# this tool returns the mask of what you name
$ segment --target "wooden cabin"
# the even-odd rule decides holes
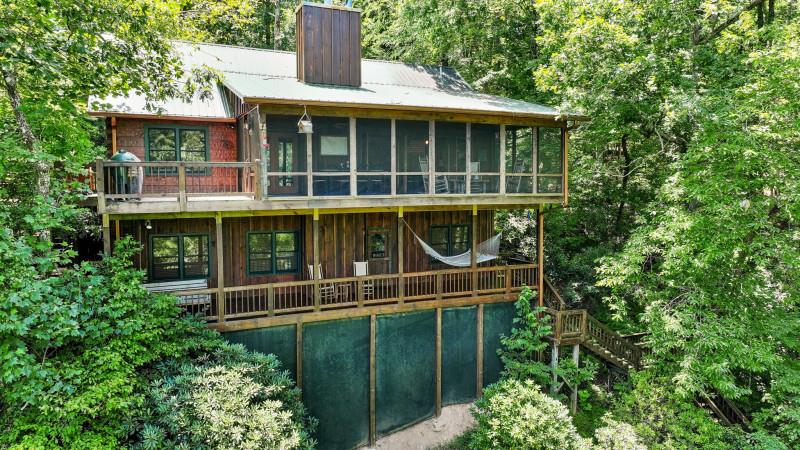
[[[477,93],[451,68],[361,59],[359,10],[331,5],[303,3],[297,9],[297,53],[208,44],[174,43],[188,68],[204,64],[222,73],[211,99],[167,100],[151,111],[139,95],[93,100],[92,115],[107,118],[108,156],[97,161],[97,207],[102,216],[106,252],[121,236],[132,236],[144,245],[137,261],[154,290],[179,292],[189,310],[203,314],[221,331],[289,322],[298,314],[341,316],[371,306],[400,309],[445,303],[507,300],[524,285],[537,286],[542,281],[541,261],[522,264],[498,259],[479,265],[473,255],[470,267],[452,268],[425,254],[415,234],[444,256],[464,253],[495,234],[494,213],[501,209],[536,208],[568,203],[567,149],[570,125],[585,118],[541,105]]]

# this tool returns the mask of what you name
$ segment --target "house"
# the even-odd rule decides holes
[[[303,388],[305,401],[320,420],[321,446],[350,449],[407,424],[452,401],[473,398],[499,371],[496,351],[500,334],[508,332],[514,302],[523,286],[531,286],[544,302],[542,256],[543,228],[538,227],[539,262],[508,262],[480,245],[495,236],[494,215],[497,210],[538,208],[540,225],[544,207],[567,204],[569,128],[586,117],[527,102],[477,93],[451,68],[362,59],[360,41],[360,13],[356,9],[304,2],[297,7],[297,53],[208,44],[174,43],[187,67],[206,65],[222,74],[211,98],[165,101],[152,112],[141,95],[97,99],[90,114],[105,118],[108,126],[108,156],[97,161],[97,210],[102,215],[105,252],[122,236],[132,236],[144,246],[135,264],[146,271],[149,289],[175,293],[189,312],[203,314],[211,326],[237,340],[278,354]],[[422,395],[423,409],[381,416],[381,405],[395,405]],[[365,407],[362,414],[337,406],[333,394]],[[388,354],[419,362],[413,369],[396,367]],[[345,385],[331,378],[332,372],[370,381]],[[404,389],[402,379],[426,380]],[[495,305],[504,312],[491,320]]]

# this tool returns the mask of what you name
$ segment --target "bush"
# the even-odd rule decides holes
[[[187,362],[171,361],[158,366],[159,377],[152,382],[147,394],[146,410],[149,414],[132,427],[137,430],[131,437],[131,447],[144,449],[167,448],[217,449],[227,448],[248,449],[280,449],[313,448],[314,444],[308,433],[314,428],[314,421],[308,417],[300,399],[300,393],[285,371],[279,371],[279,363],[273,355],[264,355],[247,351],[243,346],[220,342],[212,352]]]
[[[606,414],[603,418],[604,425],[595,431],[595,448],[598,450],[647,450],[647,447],[641,443],[634,427],[629,424],[623,422],[619,422],[613,419],[610,414]]]
[[[486,388],[483,397],[476,402],[473,414],[478,424],[471,434],[470,447],[476,449],[493,449],[497,448],[508,449],[584,449],[592,446],[589,442],[579,436],[571,421],[567,408],[559,402],[542,393],[540,387],[531,381],[520,381],[512,379],[506,379]]]

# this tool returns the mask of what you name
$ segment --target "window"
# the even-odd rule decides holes
[[[562,130],[559,128],[538,128],[538,173],[537,192],[542,193],[560,193],[563,191],[562,182],[563,162],[562,151],[563,146],[562,141]]]
[[[467,252],[471,247],[471,239],[470,226],[462,224],[455,224],[453,225],[439,225],[431,226],[430,231],[430,245],[439,253],[445,256],[454,256]]]
[[[356,123],[357,166],[358,173],[357,180],[357,195],[386,195],[391,193],[391,181],[390,176],[368,172],[389,172],[391,168],[391,121],[383,119],[357,119]]]
[[[428,194],[429,148],[429,122],[423,121],[412,121],[396,120],[396,149],[397,169],[399,173],[397,177],[397,194]]]
[[[506,147],[505,152],[506,174],[506,192],[510,194],[519,193],[525,193],[529,194],[533,193],[533,178],[532,174],[533,164],[533,129],[529,127],[511,126],[506,126]]]
[[[281,173],[306,172],[306,151],[307,135],[298,133],[297,124],[297,117],[267,115],[266,120],[266,135],[269,146],[264,156],[267,168],[267,196],[305,196],[307,192],[307,175],[281,175]]]
[[[207,130],[203,128],[170,126],[146,127],[147,161],[177,161],[200,162],[208,160]]]
[[[152,236],[151,241],[151,279],[155,281],[178,280],[200,278],[208,278],[210,271],[209,236],[200,234],[180,234],[176,235],[170,235]]]
[[[314,174],[313,179],[313,195],[332,196],[350,195],[350,176],[342,172],[350,172],[349,149],[349,118],[315,117],[312,149],[312,161]],[[339,175],[330,174],[339,172]]]
[[[387,249],[388,233],[386,229],[370,229],[368,233],[368,255],[369,259],[384,259],[388,257]]]
[[[466,173],[466,123],[436,122],[435,127],[435,168],[436,174],[434,190],[436,194],[464,194],[466,187],[466,176],[460,173]]]
[[[249,275],[262,275],[280,273],[293,273],[298,271],[300,258],[299,233],[294,231],[275,231],[271,232],[249,232],[247,239],[247,270]]]
[[[288,173],[292,172],[293,142],[288,140],[279,140],[278,157],[278,170],[284,173]],[[290,187],[293,185],[293,179],[290,175],[286,177],[281,177],[279,181],[279,186]]]
[[[471,154],[470,169],[473,174],[470,181],[471,185],[470,189],[471,193],[499,193],[500,175],[488,175],[500,172],[500,126],[487,124],[471,124]],[[479,173],[483,175],[474,175]]]

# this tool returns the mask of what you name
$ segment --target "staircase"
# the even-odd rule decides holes
[[[646,333],[624,336],[612,330],[588,313],[587,309],[569,309],[566,303],[547,277],[544,277],[544,303],[548,313],[553,319],[553,345],[570,345],[579,344],[605,361],[626,372],[641,369],[643,352],[641,339]],[[711,411],[724,424],[730,426],[739,425],[746,429],[749,428],[750,423],[746,415],[730,401],[717,394],[712,396],[702,396],[697,399],[697,404]]]

